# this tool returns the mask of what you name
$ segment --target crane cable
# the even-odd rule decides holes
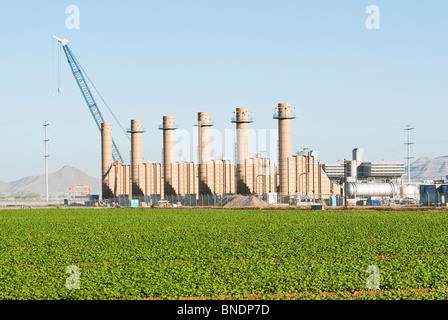
[[[61,46],[58,46],[58,93],[61,93],[61,59],[61,50],[62,52]]]
[[[51,67],[51,95],[53,98],[54,94],[54,40],[52,40],[52,46],[51,50],[52,54]]]

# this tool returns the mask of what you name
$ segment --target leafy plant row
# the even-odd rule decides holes
[[[100,209],[25,209],[25,210],[0,210],[0,299],[121,299],[237,296],[247,294],[266,296],[305,293],[294,297],[320,298],[319,292],[350,292],[366,290],[367,266],[376,265],[380,271],[379,286],[385,292],[398,292],[376,295],[381,298],[403,295],[396,290],[413,289],[448,289],[447,212],[396,212],[290,211],[214,210]],[[68,289],[66,268],[71,265],[79,267],[79,289]],[[444,290],[426,293],[427,297],[447,296]],[[339,295],[348,300],[351,296]]]

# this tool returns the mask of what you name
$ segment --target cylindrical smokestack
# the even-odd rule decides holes
[[[101,138],[102,158],[102,195],[103,199],[111,198],[111,192],[110,187],[107,182],[107,177],[112,166],[113,161],[112,150],[112,123],[101,123],[101,133],[102,140]]]
[[[235,117],[231,122],[236,123],[237,145],[237,172],[238,182],[237,184],[238,188],[237,193],[241,193],[244,194],[249,192],[246,185],[246,179],[244,167],[245,162],[249,159],[249,123],[253,122],[250,117],[248,108],[237,108],[235,112]]]
[[[249,160],[249,125],[252,121],[249,115],[249,109],[245,108],[237,108],[235,114],[236,114],[235,118],[232,122],[236,123],[237,137],[237,165],[244,164],[245,160]]]
[[[133,178],[137,177],[138,171],[138,166],[142,164],[142,132],[143,134],[142,127],[142,120],[131,120],[131,143],[132,161],[132,170]]]
[[[143,195],[139,186],[139,167],[142,163],[142,134],[144,131],[142,127],[142,120],[131,120],[131,130],[127,131],[131,133],[131,154],[132,176],[132,195],[139,196],[137,195]]]
[[[352,158],[353,160],[349,162],[349,169],[347,181],[352,182],[357,182],[358,178],[358,169],[362,162],[362,155],[364,150],[361,148],[354,148],[352,152],[353,157]]]
[[[210,112],[199,112],[198,116],[199,138],[198,136],[199,144],[199,192],[202,194],[209,194],[208,188],[206,182],[206,176],[207,176],[205,163],[210,161],[210,127],[214,125],[210,121]]]
[[[287,162],[289,157],[292,157],[292,141],[291,124],[291,120],[296,118],[295,117],[292,112],[291,104],[287,103],[278,104],[277,110],[278,110],[274,118],[278,119],[279,141],[279,162],[280,184],[280,192],[282,196],[289,196],[289,188],[288,169]]]
[[[354,160],[358,161],[360,164],[362,161],[362,157],[364,150],[365,149],[359,148],[354,148],[352,152],[353,157],[351,158]]]
[[[199,112],[198,115],[198,123],[200,130],[200,137],[199,135],[200,146],[199,163],[204,163],[208,161],[210,161],[210,127],[213,126],[210,121],[210,113],[208,112]]]
[[[175,116],[163,116],[163,124],[160,128],[163,132],[163,152],[165,189],[167,194],[172,193],[172,175],[171,164],[175,161],[174,157],[175,149],[175,130],[177,129],[175,125]]]

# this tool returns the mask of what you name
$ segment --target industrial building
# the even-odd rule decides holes
[[[358,200],[374,200],[400,198],[415,199],[417,196],[417,190],[415,186],[409,185],[403,186],[403,177],[405,173],[405,164],[398,162],[364,162],[362,158],[364,150],[360,148],[354,148],[352,154],[352,160],[345,161],[345,164],[332,164],[328,165],[324,164],[323,168],[332,182],[341,186],[346,184],[345,189],[347,194],[347,198]]]
[[[345,177],[347,182],[357,183],[358,182],[372,182],[376,183],[385,182],[392,182],[396,184],[401,185],[403,182],[402,178],[405,173],[405,164],[398,162],[364,162],[362,158],[364,150],[361,148],[355,148],[352,152],[352,160],[348,160],[346,168],[344,168],[344,164],[323,164],[323,169],[331,180],[339,184],[343,184]]]
[[[346,192],[349,205],[361,204],[367,202],[380,204],[383,201],[390,204],[432,206],[448,206],[448,186],[443,180],[423,183],[411,183],[409,177],[407,182],[402,181],[405,174],[405,163],[395,162],[364,162],[362,159],[363,149],[359,148],[354,148],[352,160],[345,161],[346,165],[342,164],[324,164],[322,166],[328,177],[335,185],[341,186],[343,194]]]
[[[419,185],[420,204],[424,206],[448,206],[448,185],[441,183],[439,184],[425,184]]]
[[[213,125],[209,112],[199,112],[196,124],[199,131],[199,163],[176,161],[174,153],[176,125],[174,116],[164,116],[162,125],[158,128],[163,131],[163,163],[142,163],[142,135],[144,131],[141,120],[131,120],[131,127],[128,131],[131,135],[131,164],[127,165],[113,160],[112,124],[103,122],[101,126],[102,148],[102,200],[124,197],[131,199],[146,197],[153,199],[161,199],[169,195],[175,195],[181,198],[195,199],[201,195],[221,196],[230,194],[257,195],[267,195],[279,194],[281,203],[290,203],[293,199],[314,200],[323,200],[341,194],[340,187],[330,180],[313,153],[292,154],[292,140],[291,131],[292,121],[295,117],[290,104],[279,104],[273,118],[278,120],[279,155],[278,168],[272,159],[263,156],[249,157],[249,126],[253,121],[247,108],[237,108],[231,122],[236,124],[237,149],[236,165],[229,160],[210,158],[210,129]]]
[[[85,79],[83,70],[68,45],[69,41],[52,36],[61,44],[75,79],[86,101],[90,111],[101,133],[102,159],[102,199],[138,199],[142,198],[162,199],[166,196],[174,196],[189,199],[188,203],[195,203],[199,195],[218,196],[236,193],[246,195],[251,194],[262,195],[267,199],[277,199],[282,203],[322,200],[330,199],[330,205],[343,193],[344,198],[359,199],[390,198],[399,198],[414,203],[421,197],[421,204],[442,203],[447,204],[447,186],[412,185],[410,181],[410,133],[413,129],[410,125],[405,129],[408,133],[408,140],[406,144],[408,148],[408,184],[403,186],[404,163],[388,162],[363,162],[362,157],[363,150],[359,148],[353,149],[353,160],[344,160],[344,164],[328,164],[322,165],[317,161],[315,152],[303,151],[295,155],[292,154],[291,135],[292,122],[296,117],[290,103],[279,103],[273,118],[278,121],[278,158],[277,164],[271,159],[258,155],[253,158],[249,158],[249,125],[254,121],[247,108],[237,108],[232,123],[236,124],[237,136],[236,163],[222,159],[210,159],[210,129],[213,125],[208,112],[198,112],[197,125],[199,132],[199,159],[198,163],[175,160],[174,152],[176,124],[174,116],[164,116],[162,125],[158,128],[163,131],[163,163],[143,163],[142,158],[142,140],[144,131],[141,120],[131,120],[131,127],[128,131],[131,135],[131,164],[125,164],[112,137],[112,125],[105,122],[103,117]]]

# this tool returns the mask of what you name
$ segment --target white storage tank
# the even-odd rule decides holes
[[[348,182],[347,185],[347,196],[351,198],[355,198],[360,197],[358,198],[379,197],[389,197],[393,198],[399,191],[397,186],[393,183],[358,183]]]
[[[400,196],[403,200],[405,198],[414,199],[418,198],[419,190],[416,186],[410,185],[405,185],[400,187]]]

